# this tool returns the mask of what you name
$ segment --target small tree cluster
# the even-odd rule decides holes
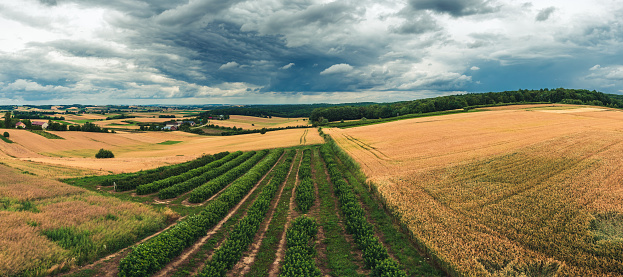
[[[114,158],[114,154],[110,150],[100,149],[98,153],[94,156],[99,159],[102,158]]]

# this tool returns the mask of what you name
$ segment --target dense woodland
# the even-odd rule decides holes
[[[473,93],[461,95],[446,96],[385,104],[376,104],[365,106],[340,106],[315,109],[309,117],[312,122],[333,121],[363,119],[389,118],[409,114],[426,113],[459,109],[467,109],[482,106],[510,103],[531,103],[535,102],[596,105],[617,108],[623,108],[623,98],[616,95],[606,94],[595,91],[560,88],[556,89],[524,90],[497,92],[479,93]]]

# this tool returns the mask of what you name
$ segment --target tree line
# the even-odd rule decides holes
[[[376,104],[361,106],[337,106],[314,109],[311,113],[310,120],[317,123],[345,120],[388,118],[409,114],[426,113],[462,109],[468,109],[480,106],[489,106],[499,104],[524,103],[533,103],[537,102],[548,103],[581,104],[612,107],[617,108],[623,108],[623,98],[618,97],[593,90],[571,89],[558,88],[556,89],[524,90],[467,94],[447,96],[383,104]]]

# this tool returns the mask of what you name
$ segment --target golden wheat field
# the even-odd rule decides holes
[[[165,220],[175,218],[171,211],[159,212],[150,207],[109,197],[100,196],[96,193],[56,181],[38,177],[0,165],[0,229],[0,272],[0,276],[11,276],[19,273],[25,276],[39,276],[83,262],[91,261],[99,255],[113,252],[142,237],[163,227]],[[69,233],[76,235],[80,238],[79,242],[71,241],[67,243],[79,243],[81,252],[70,251],[62,246],[65,242],[53,242],[59,238],[53,235],[61,235]]]
[[[0,130],[9,132],[13,143],[0,143],[0,162],[16,168],[47,168],[62,167],[72,169],[68,171],[56,170],[33,173],[53,178],[58,178],[77,175],[81,172],[85,174],[90,173],[102,174],[112,172],[117,173],[138,171],[187,161],[198,157],[204,154],[212,154],[225,151],[244,151],[301,145],[319,144],[323,142],[316,129],[292,129],[268,132],[264,134],[251,134],[232,136],[203,136],[182,132],[100,133],[78,132],[67,131],[61,132],[48,131],[65,139],[49,139],[25,130]],[[115,159],[94,159],[95,155],[100,148],[111,150],[115,155]],[[60,175],[54,177],[55,172]]]
[[[599,108],[532,106],[495,109],[486,111],[407,120],[347,129],[325,129],[358,163],[391,208],[399,214],[402,222],[425,249],[440,259],[447,271],[469,276],[623,276],[623,146],[623,112]]]
[[[218,125],[224,127],[234,127],[246,129],[276,128],[284,128],[290,126],[298,126],[300,125],[305,126],[310,125],[308,120],[304,118],[283,118],[279,117],[265,118],[237,115],[231,115],[228,120],[213,120],[208,123]]]

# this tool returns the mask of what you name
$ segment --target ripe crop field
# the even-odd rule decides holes
[[[451,275],[466,276],[618,276],[623,274],[623,201],[622,169],[623,159],[623,111],[571,106],[554,107],[534,105],[530,107],[492,108],[488,111],[422,118],[354,128],[324,130],[358,162],[388,206],[399,215],[401,223],[409,229],[415,240],[431,254]]]
[[[88,177],[68,180],[75,190],[85,188],[113,198],[167,208],[183,217],[178,222],[147,240],[118,252],[114,258],[98,260],[82,269],[74,268],[70,273],[74,276],[359,276],[363,275],[386,276],[444,276],[440,271],[430,266],[405,235],[401,233],[381,207],[372,200],[362,181],[352,176],[358,172],[332,147],[326,144],[322,146],[302,146],[267,150],[223,152],[176,165],[129,174]],[[299,190],[303,182],[305,187]]]
[[[8,164],[13,164],[15,160],[28,161],[42,164],[74,168],[81,170],[98,171],[103,173],[109,171],[117,173],[138,171],[191,160],[203,154],[213,154],[225,151],[246,151],[277,147],[284,147],[300,145],[310,145],[322,143],[322,139],[316,130],[302,129],[293,129],[269,132],[265,134],[252,134],[224,137],[208,137],[182,132],[108,133],[70,132],[72,131],[58,132],[48,131],[65,139],[49,139],[25,130],[5,129],[0,130],[11,132],[11,138],[15,143],[0,143],[0,160]],[[111,150],[115,155],[115,159],[95,159],[94,156],[100,148]],[[181,141],[175,144],[160,144],[167,141]]]
[[[224,127],[234,127],[246,129],[276,128],[283,127],[305,125],[311,125],[309,121],[304,118],[283,118],[279,117],[265,118],[248,116],[236,115],[231,115],[228,120],[213,120],[208,124],[213,124],[218,125]]]

